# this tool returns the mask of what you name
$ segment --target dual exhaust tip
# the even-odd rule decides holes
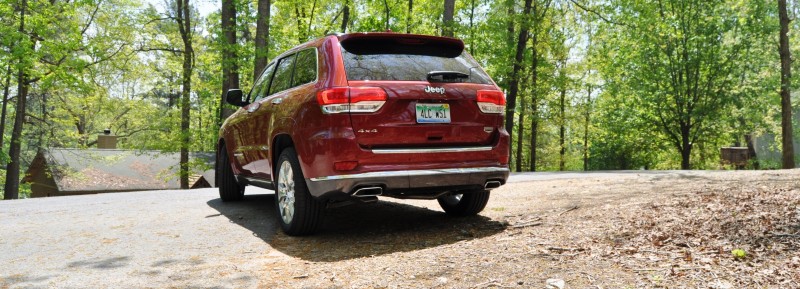
[[[354,192],[352,196],[361,198],[372,197],[376,197],[382,195],[383,191],[382,187],[364,187],[358,189]]]
[[[503,184],[499,181],[487,181],[484,186],[484,188],[488,190],[498,188]]]

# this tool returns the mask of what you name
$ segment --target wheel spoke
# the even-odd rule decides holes
[[[293,171],[291,165],[288,161],[284,161],[279,168],[278,183],[278,205],[283,222],[288,224],[292,221],[294,213],[295,193]]]

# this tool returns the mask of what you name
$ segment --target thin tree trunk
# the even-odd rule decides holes
[[[258,0],[257,15],[256,23],[257,23],[255,39],[254,43],[255,47],[255,60],[253,75],[253,81],[255,82],[260,74],[266,66],[268,62],[269,37],[270,21],[270,12],[271,0]]]
[[[9,152],[10,160],[6,168],[6,182],[4,186],[4,199],[18,199],[19,195],[21,136],[24,123],[26,108],[26,102],[29,86],[27,75],[25,71],[25,65],[22,65],[23,60],[19,58],[20,63],[17,75],[18,92],[17,101],[15,109],[15,118],[12,131],[12,135]],[[20,7],[20,22],[18,31],[25,36],[25,18],[27,7],[27,0],[22,0]],[[19,56],[21,58],[26,56]]]
[[[565,155],[566,151],[565,140],[565,109],[566,87],[565,83],[562,88],[560,93],[559,112],[559,144],[560,148],[559,155],[559,170],[564,172],[565,168]],[[566,65],[566,61],[564,61],[564,65]]]
[[[516,15],[514,8],[515,2],[514,0],[506,0],[507,10],[506,20],[507,22],[507,32],[506,47],[510,47],[514,44],[515,26],[514,16]]]
[[[306,30],[301,27],[303,27],[303,23],[302,19],[305,15],[305,11],[301,12],[297,2],[294,2],[295,14],[295,20],[297,24],[298,37],[298,41],[299,43],[303,43],[305,38],[306,38],[304,34],[302,33]]]
[[[388,4],[388,0],[384,0],[384,9],[385,15],[384,19],[385,23],[385,31],[389,31],[390,29],[390,9]]]
[[[7,113],[7,105],[9,101],[8,97],[10,93],[10,83],[12,72],[11,63],[7,63],[7,70],[4,89],[3,95],[2,110],[0,117],[0,150],[4,149],[4,139],[6,123]]]
[[[308,37],[312,35],[311,33],[312,25],[317,4],[317,0],[314,0],[311,11],[309,17],[307,28],[306,38],[301,40],[300,42],[302,43],[306,41],[307,41]]]
[[[46,132],[47,120],[48,116],[47,111],[47,107],[48,97],[46,92],[41,94],[41,103],[40,107],[42,116],[41,119],[41,124],[36,128],[40,129],[38,134],[37,145],[37,152],[41,150],[45,143]]]
[[[190,139],[190,105],[191,79],[193,68],[193,55],[191,22],[190,13],[189,0],[178,0],[177,15],[183,15],[177,18],[184,47],[182,87],[181,104],[181,128],[180,151],[180,185],[182,189],[189,189],[188,179],[189,175],[188,159]]]
[[[442,22],[442,36],[453,37],[454,35],[454,26],[453,28],[454,20],[455,0],[444,0],[444,8]]]
[[[589,156],[588,139],[589,139],[588,135],[588,131],[590,122],[591,114],[591,107],[592,103],[591,99],[592,91],[592,87],[590,84],[587,89],[588,93],[586,102],[585,106],[586,106],[584,114],[584,121],[583,144],[583,170],[588,172]]]
[[[518,117],[517,135],[516,144],[517,148],[516,149],[516,158],[515,167],[517,172],[521,172],[522,170],[523,157],[522,150],[524,131],[524,123],[526,112],[525,98],[523,96],[520,100],[521,111]]]
[[[538,40],[538,32],[535,30],[532,36],[532,62],[531,69],[532,73],[531,80],[531,92],[532,90],[531,99],[531,125],[530,148],[530,171],[536,171],[537,150],[538,126],[538,75],[539,57],[537,48]]]
[[[346,0],[344,5],[343,12],[343,17],[340,32],[342,33],[346,33],[350,15],[350,13],[349,0]]]
[[[781,70],[781,106],[782,118],[781,122],[782,132],[782,168],[787,169],[795,168],[794,154],[792,124],[791,95],[790,91],[791,87],[791,54],[789,44],[788,31],[789,17],[788,19],[786,0],[778,0],[780,25],[780,48]]]
[[[519,86],[519,76],[521,68],[528,35],[528,26],[524,21],[520,29],[517,43],[516,50],[509,87],[509,92],[507,97],[506,120],[505,129],[510,135],[513,131],[515,111],[516,107],[516,102]],[[529,16],[531,9],[532,0],[525,0],[524,16]]]
[[[221,15],[221,28],[223,32],[223,36],[224,40],[222,52],[222,71],[223,75],[222,86],[222,92],[220,100],[220,106],[219,117],[217,125],[220,126],[224,120],[235,111],[226,105],[225,96],[229,89],[239,89],[239,71],[237,51],[236,30],[236,11],[235,0],[222,0]]]
[[[475,4],[475,0],[471,0],[471,6],[469,22],[470,32],[470,54],[474,54],[475,43],[474,30],[474,20]]]
[[[408,3],[408,7],[406,21],[406,33],[411,33],[411,27],[413,8],[413,0],[409,0]]]
[[[537,168],[537,157],[538,135],[539,120],[538,113],[538,106],[532,106],[531,120],[530,153],[530,160],[529,167],[530,165],[530,171],[536,172]]]

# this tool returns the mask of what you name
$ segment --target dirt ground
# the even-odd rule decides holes
[[[514,174],[507,185],[493,191],[488,207],[477,217],[451,218],[445,215],[434,201],[384,199],[377,203],[328,209],[320,233],[305,237],[286,237],[276,226],[273,194],[249,189],[243,202],[221,203],[214,189],[109,194],[0,202],[0,261],[5,270],[0,275],[0,288],[339,288],[800,288],[800,170],[774,171],[657,171]]]
[[[800,288],[800,170],[785,171],[693,172],[644,172],[529,181],[511,183],[495,192],[486,210],[479,217],[456,220],[447,219],[439,214],[435,202],[419,201],[383,202],[376,205],[330,210],[328,218],[340,224],[327,223],[323,232],[311,238],[294,238],[278,233],[271,243],[293,257],[269,265],[259,286],[293,288],[560,288],[724,288]],[[397,210],[391,217],[372,218],[373,213],[383,210]]]

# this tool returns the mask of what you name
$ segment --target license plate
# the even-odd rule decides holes
[[[450,108],[449,104],[445,103],[429,104],[431,103],[416,103],[416,117],[417,123],[451,123]]]

